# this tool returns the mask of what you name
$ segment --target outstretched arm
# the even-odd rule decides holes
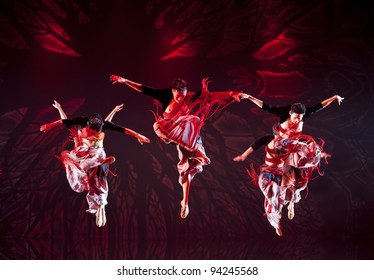
[[[63,123],[61,119],[59,120],[58,120],[54,122],[48,124],[44,124],[40,126],[40,131],[46,133],[44,132],[48,132],[51,129],[57,126],[63,125],[61,124]]]
[[[211,92],[208,90],[208,86],[210,82],[212,82],[208,77],[202,79],[202,93],[209,94],[212,99],[226,99],[231,97],[235,99],[236,101],[240,102],[240,99],[249,98],[249,95],[242,92],[234,91],[215,92]]]
[[[233,158],[233,161],[239,162],[240,161],[244,161],[253,151],[253,149],[251,145],[247,150],[240,155]]]
[[[70,126],[77,126],[75,125],[81,126],[83,127],[87,125],[88,117],[76,117],[78,118],[68,119],[70,118],[65,119],[61,119],[51,123],[42,125],[40,128],[41,133],[42,132],[46,132],[53,128],[57,126],[64,125],[69,127]]]
[[[248,99],[258,106],[258,107],[262,108],[264,103],[263,102],[262,100],[258,99],[251,95],[248,95]]]
[[[113,84],[118,83],[125,84],[130,87],[139,92],[143,91],[142,90],[142,84],[129,80],[117,75],[112,75],[111,74],[110,79],[112,83]]]
[[[125,127],[125,131],[124,129],[125,134],[135,137],[139,142],[141,144],[146,143],[150,143],[150,140],[146,137],[130,129],[126,128]]]
[[[247,150],[240,155],[236,157],[233,158],[234,161],[243,161],[254,151],[258,150],[260,147],[268,145],[274,138],[274,136],[272,135],[267,135],[255,140]]]
[[[103,131],[104,131],[108,129],[111,130],[120,132],[134,137],[142,144],[145,143],[150,143],[150,140],[146,137],[138,133],[137,132],[120,125],[107,121],[104,122]]]
[[[235,99],[238,102],[240,102],[240,99],[244,99],[247,94],[243,93],[245,92],[231,91],[226,91],[222,92],[211,92],[209,93],[211,98],[214,99],[227,99],[231,97]]]
[[[40,131],[44,133],[49,131],[51,129],[57,126],[62,125],[63,122],[62,121],[63,119],[67,119],[67,116],[63,110],[60,104],[60,103],[55,100],[54,99],[54,103],[51,105],[57,109],[60,115],[61,119],[54,122],[48,124],[44,124],[40,126]]]
[[[60,103],[55,100],[54,99],[54,103],[51,105],[57,109],[60,115],[61,119],[67,119],[67,116],[63,110],[60,104]]]
[[[343,100],[345,98],[338,95],[335,95],[321,102],[322,107],[324,108],[331,104],[333,101],[337,100],[337,101],[340,106]]]
[[[116,113],[122,110],[123,108],[123,104],[119,104],[121,105],[117,105],[108,115],[105,119],[105,121],[112,121],[112,119]]]

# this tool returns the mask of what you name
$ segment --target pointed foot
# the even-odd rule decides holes
[[[110,156],[106,158],[105,158],[103,162],[102,161],[102,165],[107,164],[113,164],[115,161],[116,160],[114,156]]]
[[[277,227],[276,230],[276,234],[281,237],[283,236],[283,234],[280,227]]]
[[[186,219],[187,215],[188,217],[189,212],[189,208],[188,204],[181,203],[181,209],[180,216],[182,219]]]
[[[294,210],[294,203],[292,203],[290,202],[287,208],[288,210],[288,219],[291,220],[293,219],[295,215]]]
[[[96,215],[96,225],[99,227],[101,227],[105,226],[106,222],[107,222],[105,210],[105,206],[101,205],[99,209],[97,210]]]

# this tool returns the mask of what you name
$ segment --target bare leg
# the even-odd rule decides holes
[[[264,207],[267,218],[270,225],[274,227],[277,235],[282,237],[283,235],[281,228],[281,223],[280,225],[282,214],[282,208],[283,206],[280,200],[280,188],[281,188],[279,180],[281,178],[274,178],[270,172],[261,172],[259,178],[259,186],[265,197],[264,203]]]
[[[96,214],[96,225],[99,227],[101,227],[103,222],[102,215],[101,207],[103,206],[100,206],[97,210],[95,216]]]
[[[107,221],[106,217],[105,206],[104,205],[100,208],[102,208],[102,213],[103,219],[102,226],[105,226]]]
[[[181,210],[180,215],[182,219],[185,219],[188,215],[189,213],[188,198],[191,182],[192,179],[190,174],[187,174],[186,179],[182,184],[183,193],[183,197],[181,203]]]
[[[249,147],[243,154],[233,158],[233,161],[240,162],[238,161],[243,161],[253,152],[253,148],[251,147]]]
[[[284,172],[282,178],[282,186],[287,189],[291,190],[291,196],[289,199],[289,203],[287,208],[288,210],[288,217],[291,221],[293,219],[295,214],[294,212],[294,208],[295,194],[294,196],[295,188],[295,173],[294,168],[288,165],[287,164],[284,168]]]
[[[276,230],[276,234],[281,237],[283,236],[283,234],[280,227],[277,227]]]
[[[101,205],[98,210],[97,208],[96,217],[96,225],[99,227],[105,226],[106,222],[106,218],[105,207],[106,206],[102,205]]]
[[[293,201],[294,200],[290,201],[288,207],[287,206],[288,212],[288,217],[291,221],[293,219],[295,214],[294,211],[294,203]]]

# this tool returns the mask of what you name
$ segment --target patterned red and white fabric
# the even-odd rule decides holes
[[[212,116],[216,112],[222,109],[234,101],[227,92],[227,99],[218,99],[205,90],[200,97],[194,100],[192,94],[188,94],[184,102],[178,105],[178,108],[171,113],[164,112],[163,116],[156,116],[156,121],[153,126],[155,132],[159,138],[167,144],[172,143],[177,145],[179,160],[177,167],[180,175],[179,180],[180,183],[184,182],[188,173],[192,178],[198,173],[202,173],[204,165],[210,164],[210,160],[206,155],[204,147],[200,136],[200,132],[205,120]]]
[[[106,176],[107,171],[101,166],[106,157],[104,149],[100,147],[98,148],[91,148],[84,145],[76,147],[73,151],[63,151],[60,158],[65,168],[67,179],[72,190],[79,192],[87,191],[86,197],[89,207],[87,212],[92,213],[96,213],[97,209],[102,205],[107,205],[108,187]]]
[[[312,137],[307,135],[301,135],[299,139],[288,139],[278,137],[274,141],[274,147],[272,156],[274,156],[273,161],[279,163],[276,168],[265,165],[261,165],[259,177],[253,168],[247,171],[253,180],[257,182],[265,198],[264,204],[265,214],[270,224],[277,229],[281,228],[280,223],[283,207],[289,203],[298,203],[301,199],[301,192],[305,190],[314,170],[319,170],[319,166],[323,150],[323,141],[319,146]]]

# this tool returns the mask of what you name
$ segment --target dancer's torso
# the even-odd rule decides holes
[[[82,142],[85,146],[86,145],[91,148],[102,148],[103,146],[103,142],[105,135],[106,134],[102,131],[98,131],[100,132],[91,129],[88,127],[86,127],[82,129],[81,136]]]

